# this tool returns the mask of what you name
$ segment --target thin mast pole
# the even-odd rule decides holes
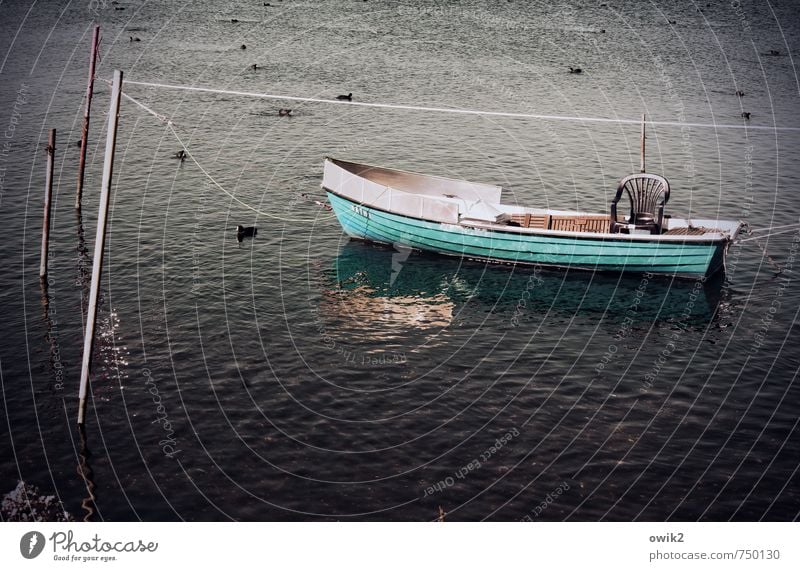
[[[82,131],[76,196],[75,207],[78,210],[81,206],[81,201],[84,178],[86,153],[87,151],[90,116],[95,70],[100,33],[100,26],[96,25],[93,32],[92,45],[90,57],[89,74],[86,97],[86,101]]]
[[[645,123],[645,114],[642,114],[641,135],[641,153],[640,172],[645,174],[645,150],[646,146]]]
[[[47,162],[46,181],[42,235],[42,239],[40,261],[40,270],[39,274],[42,279],[46,278],[48,262],[49,236],[53,174],[56,139],[56,129],[50,129],[47,150]]]

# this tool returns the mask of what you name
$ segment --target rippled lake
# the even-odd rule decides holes
[[[740,219],[760,229],[800,222],[800,130],[799,93],[800,26],[794,2],[754,0],[700,4],[663,1],[363,2],[359,1],[187,2],[108,1],[45,3],[21,1],[0,3],[0,219],[5,230],[0,255],[0,375],[2,398],[0,494],[25,481],[60,500],[76,520],[433,520],[444,510],[447,520],[795,520],[800,512],[799,436],[800,234],[795,230],[736,244],[729,253],[726,273],[706,282],[504,267],[388,249],[348,240],[332,214],[301,195],[324,201],[320,186],[324,156],[502,185],[507,203],[606,212],[619,178],[639,169],[639,125],[592,118],[663,121],[648,127],[648,170],[669,177],[673,191],[666,211],[676,216]],[[78,382],[112,70],[123,69],[129,99],[122,100],[85,442],[76,428]],[[74,199],[90,40],[95,21],[102,29],[82,213],[76,216]],[[44,292],[37,278],[48,129],[57,129],[49,280]],[[230,91],[326,99],[352,92],[353,101],[561,116],[569,120],[542,120],[259,98]],[[238,224],[259,227],[255,240],[236,241]],[[204,87],[227,93],[144,86],[132,82]],[[172,158],[181,147],[177,135],[197,162]]]

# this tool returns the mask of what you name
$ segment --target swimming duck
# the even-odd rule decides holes
[[[343,100],[352,101],[352,92],[347,95],[339,95],[335,98],[338,100]]]
[[[292,109],[285,108],[281,108],[280,110],[279,108],[278,115],[281,116],[292,116]]]
[[[257,227],[244,227],[238,224],[237,229],[237,240],[241,243],[246,236],[251,238],[257,235]]]
[[[569,73],[574,74],[580,74],[582,73],[582,69],[580,68],[574,68],[570,66],[569,69]]]

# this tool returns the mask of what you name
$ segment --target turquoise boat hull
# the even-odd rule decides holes
[[[479,228],[429,221],[389,212],[356,202],[325,189],[332,208],[345,232],[351,237],[381,243],[395,245],[452,256],[502,263],[535,265],[597,271],[648,273],[691,278],[701,278],[711,275],[722,267],[727,246],[730,242],[726,239],[703,241],[660,240],[655,235],[652,240],[632,239],[624,235],[611,235],[607,237],[541,234]]]

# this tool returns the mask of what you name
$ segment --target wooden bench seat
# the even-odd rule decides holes
[[[562,231],[604,233],[608,233],[610,228],[610,218],[607,216],[557,216],[553,215],[551,219],[550,229]]]
[[[528,213],[524,214],[514,214],[510,217],[513,222],[521,227],[527,228],[544,229],[549,229],[550,223],[550,215],[542,214],[533,214]]]
[[[524,228],[545,229],[565,231],[580,232],[608,233],[610,228],[610,218],[604,215],[588,216],[580,216],[572,215],[564,216],[541,214],[511,214],[511,222],[514,224]]]

